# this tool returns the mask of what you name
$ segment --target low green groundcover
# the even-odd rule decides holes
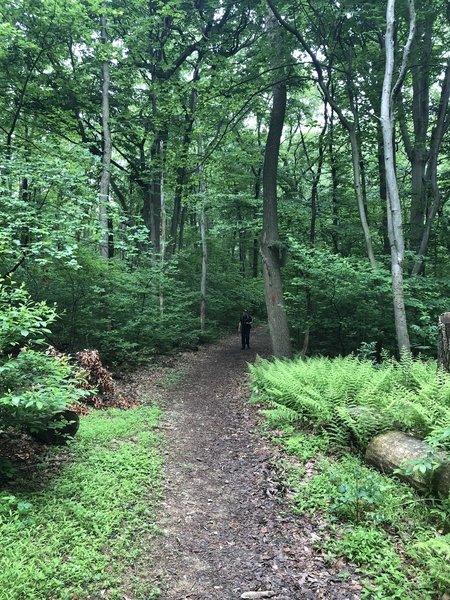
[[[122,597],[123,580],[127,579],[127,586],[133,585],[127,569],[142,551],[142,543],[136,544],[133,540],[150,539],[155,532],[153,517],[154,503],[159,494],[161,462],[157,451],[158,437],[154,430],[159,418],[159,412],[157,408],[142,407],[128,411],[112,410],[94,413],[83,418],[77,438],[69,448],[69,461],[58,469],[58,474],[51,476],[48,464],[42,464],[42,483],[36,487],[36,481],[21,481],[17,490],[0,492],[0,600],[66,600],[85,599],[105,595],[109,599]],[[152,590],[146,589],[146,598]]]

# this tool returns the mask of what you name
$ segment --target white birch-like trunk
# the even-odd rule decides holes
[[[395,166],[393,141],[394,123],[393,103],[395,95],[400,89],[406,70],[407,60],[415,29],[415,16],[413,0],[408,0],[410,12],[410,28],[408,40],[404,48],[402,65],[396,84],[392,86],[394,67],[394,52],[395,0],[388,0],[386,14],[386,25],[385,44],[386,60],[381,102],[381,112],[380,117],[383,136],[385,172],[386,173],[388,230],[391,252],[391,267],[393,302],[396,334],[399,351],[410,351],[410,345],[404,299],[403,272],[404,254],[404,242],[401,207]]]
[[[102,64],[102,75],[103,79],[102,88],[102,119],[103,141],[102,168],[99,197],[99,216],[100,238],[100,255],[105,259],[109,258],[109,240],[108,217],[109,188],[110,184],[110,167],[111,163],[112,147],[110,127],[109,91],[110,85],[110,77],[109,62],[105,59]],[[106,44],[107,40],[107,23],[104,4],[101,19],[101,36],[102,44]]]

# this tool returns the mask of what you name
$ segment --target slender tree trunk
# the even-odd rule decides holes
[[[393,134],[394,124],[393,103],[396,92],[400,89],[406,70],[408,53],[414,35],[415,21],[414,0],[408,0],[410,12],[410,28],[408,40],[404,48],[402,65],[397,81],[393,87],[394,54],[395,0],[388,0],[386,12],[386,27],[385,44],[386,60],[381,102],[381,122],[383,137],[386,177],[388,212],[387,210],[388,229],[391,251],[391,263],[392,285],[395,325],[397,341],[399,351],[410,351],[410,344],[405,310],[403,278],[404,244],[401,207],[394,159]]]
[[[288,324],[284,301],[280,259],[280,244],[278,228],[277,195],[277,174],[280,144],[286,110],[287,92],[285,82],[278,82],[273,87],[273,101],[268,135],[266,143],[263,170],[263,224],[261,246],[265,287],[265,297],[273,355],[277,357],[290,357],[292,353]],[[275,42],[272,49],[275,53],[280,46],[278,35],[272,35]],[[268,24],[273,28],[277,27],[272,18]],[[280,61],[280,57],[276,56],[274,61],[277,65]]]
[[[330,118],[330,122],[329,145],[328,149],[329,153],[332,189],[331,195],[332,209],[332,223],[333,227],[331,236],[332,238],[334,251],[339,254],[339,241],[338,237],[339,225],[339,214],[338,191],[338,176],[336,155],[334,145],[334,116],[332,111]]]
[[[371,234],[367,219],[364,200],[363,190],[361,180],[361,171],[360,167],[361,163],[361,153],[356,130],[353,124],[348,130],[350,136],[354,186],[359,214],[365,240],[368,258],[371,265],[374,269],[377,265],[373,249]]]
[[[111,217],[108,217],[108,256],[109,258],[113,258],[115,254],[114,239],[114,232],[113,221]]]
[[[148,182],[147,177],[139,182],[143,192],[143,198],[142,217],[144,222],[150,233],[150,237],[153,259],[155,260],[159,257],[161,250],[162,207],[161,186],[162,169],[161,158],[161,143],[165,142],[167,138],[167,131],[163,130],[156,133],[154,141],[151,148],[151,167],[149,176],[150,182]]]
[[[390,254],[390,246],[387,222],[387,202],[386,179],[385,161],[384,152],[383,134],[380,121],[377,118],[377,126],[378,166],[380,199],[384,208],[383,221],[383,247],[386,254]]]
[[[413,51],[412,82],[413,86],[412,111],[413,115],[414,141],[410,151],[411,171],[411,196],[410,219],[410,247],[413,251],[418,252],[423,234],[426,214],[426,196],[425,173],[428,157],[427,139],[428,133],[430,106],[429,100],[430,92],[430,61],[432,48],[433,16],[433,11],[428,11],[428,16],[418,24]]]
[[[308,352],[310,341],[310,320],[313,308],[312,304],[311,291],[309,287],[306,290],[306,327],[304,331],[304,335],[302,348],[301,353],[302,358],[305,358]]]
[[[180,222],[179,230],[178,243],[178,248],[181,252],[184,246],[184,229],[188,210],[186,206],[183,206],[181,211]]]
[[[184,165],[177,168],[177,172],[175,186],[173,207],[170,234],[170,238],[168,248],[168,252],[169,256],[175,253],[177,245],[177,240],[181,218],[183,192],[186,181],[186,169]]]
[[[357,130],[354,122],[349,121],[340,105],[337,102],[330,91],[330,84],[325,81],[323,68],[318,57],[306,40],[301,31],[286,21],[281,15],[275,4],[274,0],[266,0],[279,23],[288,31],[297,38],[304,50],[310,57],[317,74],[317,82],[324,96],[330,105],[332,109],[337,115],[343,127],[348,131],[351,143],[353,172],[355,191],[358,209],[363,230],[369,260],[372,267],[377,267],[372,245],[372,241],[365,210],[361,179],[361,155],[357,137]]]
[[[258,276],[258,269],[259,245],[259,241],[256,237],[253,239],[252,258],[252,277],[255,278]],[[261,185],[261,176],[262,170],[260,166],[257,170],[254,170],[255,175],[254,196],[255,200],[258,201],[260,197]],[[255,220],[258,214],[258,209],[259,208],[255,207],[254,214]]]
[[[165,258],[166,246],[166,223],[167,219],[165,198],[164,179],[164,143],[161,139],[160,144],[160,156],[161,172],[160,187],[161,209],[161,234],[160,257],[160,266],[161,272],[160,274],[161,280],[159,297],[160,305],[160,314],[162,319],[164,312],[164,307],[165,303],[164,292],[162,282],[164,278]]]
[[[365,166],[361,149],[362,147],[362,138],[360,124],[358,101],[355,91],[352,74],[351,73],[351,65],[347,75],[347,94],[349,98],[350,107],[353,119],[353,126],[359,157],[359,175],[361,188],[362,204],[364,211],[364,215],[365,221],[369,224],[367,199],[366,182]],[[350,131],[350,137],[352,134]]]
[[[311,244],[315,244],[318,203],[318,191],[322,172],[325,149],[324,139],[328,126],[328,115],[327,104],[325,101],[324,108],[324,124],[319,136],[318,145],[318,159],[316,173],[313,172],[313,179],[311,191],[311,213],[310,232],[309,237]]]
[[[205,206],[205,200],[206,187],[202,171],[201,173],[200,190],[202,198],[201,198],[200,221],[200,227],[202,254],[201,280],[200,283],[200,328],[201,332],[204,332],[206,327],[206,290],[207,274],[208,260],[207,237],[206,215]]]
[[[109,259],[110,235],[108,224],[108,213],[110,174],[112,147],[110,125],[109,97],[110,79],[109,62],[105,59],[102,64],[103,83],[102,86],[102,119],[103,141],[102,168],[102,172],[100,184],[99,203],[100,246],[100,253],[103,258]],[[107,24],[105,12],[105,5],[103,5],[103,10],[101,18],[101,39],[103,44],[107,44]]]
[[[160,254],[161,246],[161,170],[159,166],[154,170],[150,191],[150,233],[153,252],[155,257]]]
[[[195,119],[195,113],[197,102],[198,93],[196,85],[199,79],[199,69],[197,65],[194,71],[192,82],[193,87],[190,94],[189,103],[185,117],[185,126],[181,151],[181,155],[179,158],[180,163],[178,168],[175,188],[173,212],[172,217],[170,235],[170,242],[168,248],[169,256],[176,252],[178,231],[181,224],[182,201],[184,189],[187,181],[187,164],[189,149],[192,140],[192,136]]]
[[[424,259],[427,253],[431,230],[435,217],[440,207],[441,203],[440,191],[437,178],[438,156],[444,134],[448,128],[449,124],[448,108],[450,96],[450,59],[448,59],[441,91],[437,120],[432,133],[428,163],[425,175],[427,190],[431,202],[428,210],[427,217],[420,244],[418,251],[418,256],[415,262],[411,274],[416,275],[422,272],[423,268]]]
[[[243,276],[245,276],[247,271],[247,237],[245,229],[245,222],[242,216],[242,211],[240,205],[237,208],[237,220],[239,244],[239,253],[240,269]]]

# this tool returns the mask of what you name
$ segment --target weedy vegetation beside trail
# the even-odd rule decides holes
[[[64,450],[57,450],[38,466],[30,481],[25,474],[0,493],[0,536],[2,547],[0,558],[0,600],[46,599],[71,600],[92,597],[123,598],[123,586],[133,590],[134,597],[147,599],[157,592],[151,582],[134,581],[129,567],[146,549],[141,542],[157,534],[153,512],[160,491],[161,463],[157,449],[159,438],[155,430],[160,413],[155,407],[141,407],[125,411],[114,409],[93,412],[84,417],[76,439]],[[135,540],[138,536],[141,541],[138,547]]]
[[[450,587],[450,500],[419,497],[408,485],[378,472],[364,464],[361,451],[375,434],[395,428],[427,439],[441,455],[449,450],[450,428],[450,376],[437,372],[435,362],[425,363],[405,355],[399,363],[389,359],[380,365],[356,357],[268,362],[261,360],[251,367],[253,399],[262,404],[268,436],[275,428],[279,432],[276,438],[288,454],[295,456],[295,465],[288,461],[285,470],[295,512],[328,522],[331,532],[326,541],[320,540],[318,549],[326,559],[344,558],[357,565],[365,577],[364,598],[424,600],[439,599]],[[425,463],[416,466],[426,469]],[[355,407],[365,407],[355,412]]]

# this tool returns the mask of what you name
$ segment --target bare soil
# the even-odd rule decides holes
[[[159,509],[158,527],[163,531],[151,548],[152,561],[138,567],[139,571],[162,590],[161,600],[228,600],[240,598],[246,591],[272,592],[274,600],[328,599],[333,600],[358,599],[361,589],[354,568],[341,562],[326,562],[320,544],[330,533],[326,523],[293,514],[278,472],[282,458],[280,451],[261,434],[258,407],[248,403],[247,362],[253,362],[258,354],[264,356],[269,354],[269,338],[264,328],[252,332],[251,349],[241,350],[237,334],[220,343],[183,356],[173,366],[184,370],[182,379],[163,393],[159,387],[164,409],[165,460],[166,464],[164,501]],[[140,395],[153,396],[155,382],[140,377]]]

